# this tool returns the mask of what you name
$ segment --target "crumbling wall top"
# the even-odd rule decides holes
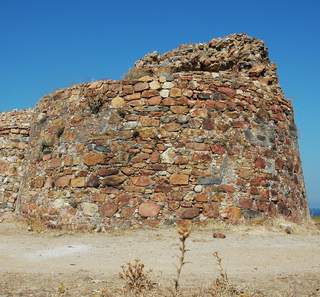
[[[277,84],[276,66],[270,62],[268,55],[268,49],[262,41],[244,34],[234,34],[221,38],[212,39],[209,43],[203,43],[182,45],[177,48],[162,55],[157,52],[149,53],[140,60],[136,62],[134,68],[128,73],[127,78],[135,76],[137,72],[146,72],[143,74],[159,74],[167,72],[171,73],[195,71],[221,72],[230,72],[239,75],[264,78],[268,85]]]

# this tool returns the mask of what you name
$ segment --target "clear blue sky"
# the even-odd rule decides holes
[[[301,150],[309,200],[311,207],[320,207],[320,101],[318,88],[320,84],[320,1],[272,0],[267,1],[247,0],[228,0],[224,1],[204,0],[193,1],[185,0],[178,1],[170,0],[153,1],[149,0],[134,1],[82,0],[0,0],[0,112],[16,108],[32,107],[42,96],[56,89],[80,82],[107,78],[120,79],[128,68],[140,57],[153,50],[164,52],[183,43],[207,41],[213,38],[237,32],[246,32],[250,35],[263,39],[269,47],[271,59],[278,64],[281,83],[287,97],[294,102],[297,123],[299,130]]]

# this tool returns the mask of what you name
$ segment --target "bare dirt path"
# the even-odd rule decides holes
[[[72,288],[93,284],[93,286],[106,281],[109,286],[121,286],[118,275],[122,264],[137,258],[142,260],[146,267],[152,269],[154,278],[166,285],[170,285],[175,274],[175,264],[177,260],[179,242],[174,228],[165,229],[143,230],[106,234],[68,234],[62,235],[57,233],[37,234],[28,232],[12,224],[2,223],[0,227],[0,296],[49,296],[50,289],[55,291],[61,281]],[[188,264],[184,268],[182,275],[182,287],[208,285],[217,274],[217,266],[212,253],[218,251],[224,262],[225,269],[232,280],[240,284],[248,284],[265,290],[269,290],[276,287],[286,291],[290,285],[301,297],[320,286],[320,235],[293,234],[289,235],[282,233],[254,231],[232,231],[226,232],[227,239],[214,239],[210,229],[194,231],[188,241],[188,247],[190,251],[187,255]],[[33,295],[35,291],[43,293]]]

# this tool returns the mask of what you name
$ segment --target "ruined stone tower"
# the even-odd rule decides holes
[[[153,52],[137,62],[123,81],[100,81],[78,85],[51,94],[42,98],[34,110],[0,114],[0,131],[1,142],[0,161],[0,209],[15,210],[22,216],[40,218],[48,227],[83,228],[126,226],[141,224],[155,225],[170,224],[179,219],[207,220],[212,218],[240,222],[247,219],[263,216],[267,217],[282,216],[298,221],[307,217],[308,210],[297,140],[297,134],[291,102],[285,99],[278,82],[275,65],[269,61],[267,49],[261,41],[243,34],[238,34],[219,39],[214,39],[206,44],[184,45],[163,55]]]

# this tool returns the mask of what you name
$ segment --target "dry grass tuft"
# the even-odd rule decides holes
[[[176,293],[179,289],[180,284],[179,283],[182,269],[185,264],[186,264],[185,259],[185,255],[188,250],[186,248],[186,241],[189,236],[190,236],[192,227],[192,223],[189,221],[180,221],[177,225],[177,230],[179,235],[180,245],[179,249],[180,251],[180,255],[178,264],[177,269],[177,275],[174,281],[175,289]]]
[[[59,297],[65,296],[66,290],[65,284],[61,282],[59,285],[58,290],[57,288],[58,294]]]
[[[222,259],[219,255],[218,252],[214,252],[213,255],[216,259],[219,271],[219,275],[214,282],[212,286],[209,290],[208,292],[210,296],[215,297],[262,297],[264,296],[260,293],[254,292],[247,290],[242,290],[233,285],[229,280],[228,276],[222,264]]]
[[[47,229],[42,220],[40,217],[41,216],[32,216],[34,217],[29,217],[26,219],[26,223],[28,227],[28,231],[32,232],[41,233],[45,232],[46,230]]]
[[[139,260],[137,259],[132,262],[127,263],[127,264],[122,266],[122,271],[120,274],[120,278],[125,281],[125,287],[124,287],[127,291],[135,294],[136,295],[143,293],[144,291],[151,290],[155,287],[155,283],[151,281],[150,277],[149,275],[151,271],[145,272],[144,267],[145,269],[145,265]]]

